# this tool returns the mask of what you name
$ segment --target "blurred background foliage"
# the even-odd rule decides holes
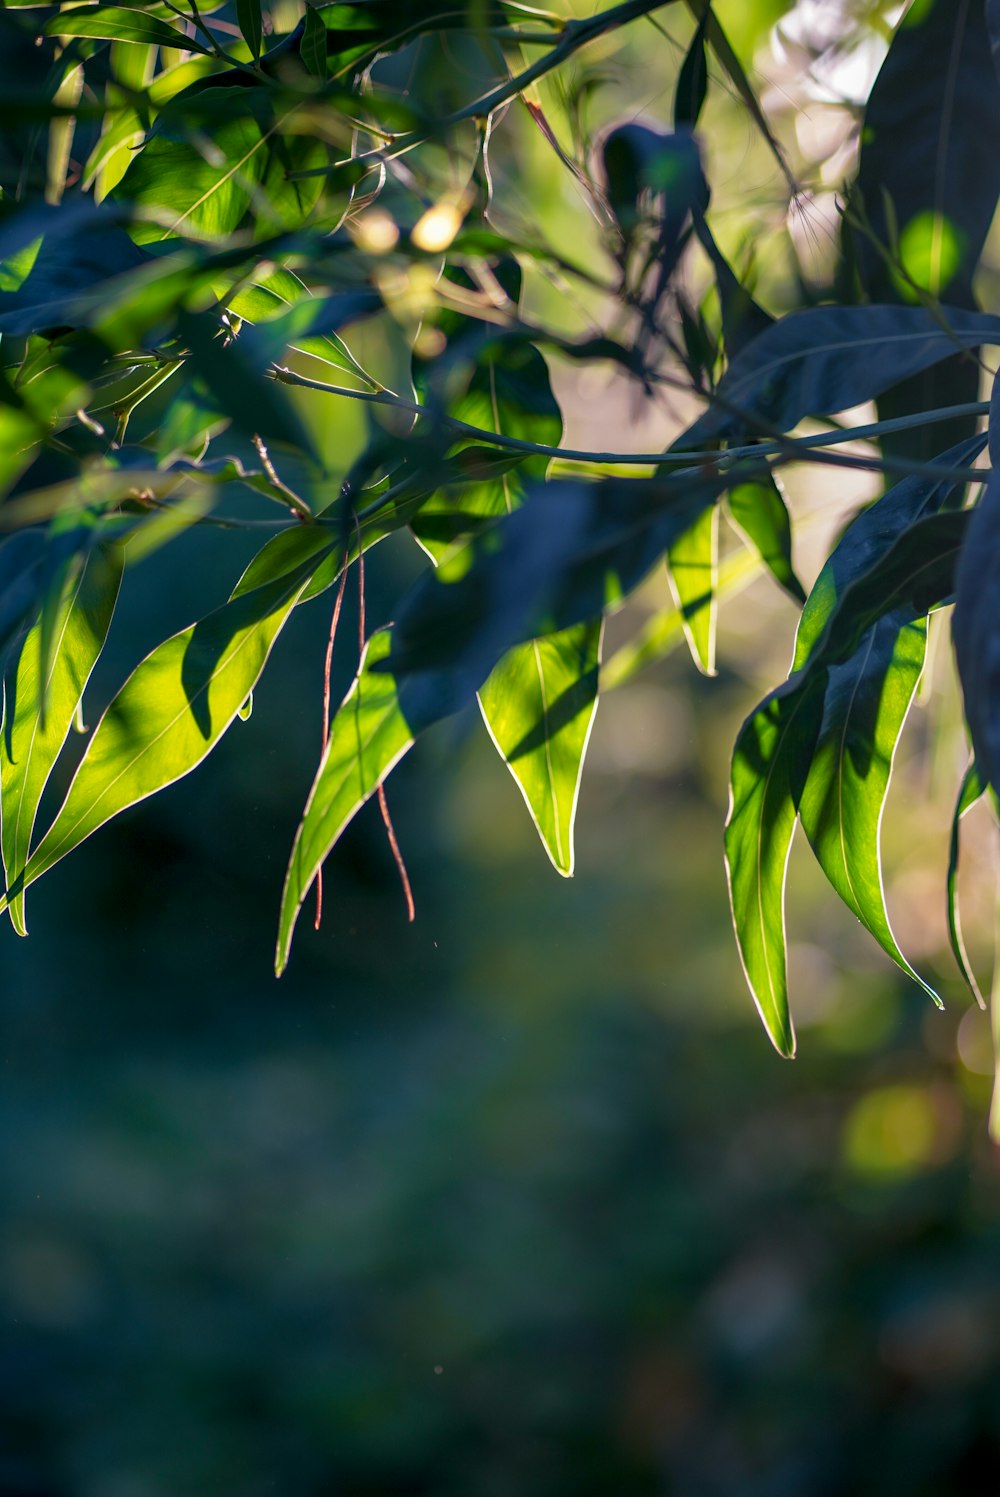
[[[378,812],[367,806],[327,864],[324,929],[301,929],[291,970],[278,986],[269,975],[276,903],[287,850],[318,752],[325,615],[314,604],[291,621],[253,708],[196,775],[121,817],[36,888],[30,943],[4,931],[0,1183],[0,1491],[13,1497],[248,1497],[275,1492],[304,1497],[573,1497],[593,1493],[744,1497],[992,1493],[1000,1448],[1000,1176],[985,1125],[993,1065],[987,1019],[969,1008],[947,958],[940,873],[964,739],[948,670],[933,671],[901,756],[886,826],[890,903],[904,947],[940,978],[950,1003],[942,1015],[902,980],[830,896],[811,860],[792,856],[791,983],[803,1044],[794,1066],[776,1058],[748,1002],[731,937],[719,850],[729,749],[740,718],[788,666],[795,609],[761,581],[723,608],[718,679],[706,682],[672,653],[609,693],[598,714],[581,805],[577,878],[569,885],[552,876],[508,775],[470,719],[439,728],[394,775],[389,795],[417,897],[418,923],[409,927]],[[760,302],[780,312],[833,274],[837,191],[852,169],[856,119],[898,6],[718,0],[717,12],[764,89],[769,117],[804,190],[791,209],[765,145],[725,86],[712,90],[702,123],[719,242],[742,267],[755,264]],[[670,14],[599,47],[538,89],[543,111],[568,148],[575,125],[591,136],[623,116],[665,120],[692,27]],[[88,699],[91,718],[144,649],[222,598],[237,573],[233,537],[185,537],[126,578],[119,614]],[[494,155],[498,202],[538,217],[550,238],[601,252],[577,183],[524,111]],[[679,414],[603,377],[555,367],[570,442],[609,431],[641,450],[676,431]],[[815,575],[825,541],[874,490],[871,477],[813,472],[788,480],[804,581]],[[994,915],[992,842],[972,817],[962,869],[967,927],[981,965]],[[417,559],[397,537],[369,568],[369,612],[379,623]],[[356,414],[298,395],[302,412],[343,466],[361,443]],[[669,602],[664,578],[647,584],[612,633],[658,619]],[[565,290],[526,268],[526,299],[557,326]],[[365,330],[367,362],[400,357],[389,322]],[[996,246],[980,271],[982,304],[996,306]]]

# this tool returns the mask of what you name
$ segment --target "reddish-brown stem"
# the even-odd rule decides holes
[[[401,882],[407,909],[408,922],[412,923],[415,918],[415,905],[411,886],[406,866],[397,839],[388,806],[383,782],[378,785],[378,800],[390,847]]]

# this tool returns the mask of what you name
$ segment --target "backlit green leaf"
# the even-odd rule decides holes
[[[9,885],[25,866],[38,805],[50,773],[69,732],[89,676],[105,642],[118,593],[121,574],[121,554],[117,550],[98,547],[63,588],[55,620],[55,632],[44,689],[41,680],[40,620],[29,632],[4,683],[4,715],[0,746],[0,788],[2,792],[2,823],[0,827],[3,861]],[[25,936],[24,890],[11,896],[9,912],[16,931]],[[40,712],[43,695],[48,701],[44,721]]]
[[[204,759],[237,715],[258,680],[276,638],[330,544],[325,534],[303,525],[293,533],[300,538],[297,565],[286,550],[279,562],[273,553],[269,566],[251,564],[229,602],[156,648],[136,669],[98,722],[62,807],[20,875],[14,877],[7,892],[10,900],[116,814],[186,775]]]
[[[44,25],[45,35],[60,37],[84,37],[122,42],[157,45],[208,54],[209,50],[204,44],[175,27],[137,8],[118,6],[83,6],[69,10],[63,9]]]
[[[684,631],[694,663],[707,676],[715,675],[719,527],[719,509],[715,504],[702,512],[691,526],[671,541],[666,552],[667,571],[672,593],[681,616]]]
[[[966,948],[961,926],[958,887],[958,872],[960,848],[960,827],[962,819],[982,797],[986,789],[981,780],[974,760],[963,777],[952,821],[946,886],[949,938],[957,964],[972,994],[980,1008],[985,1009],[987,1005],[978,983]]]
[[[790,519],[785,501],[775,478],[769,474],[750,483],[735,485],[726,496],[731,519],[747,543],[759,556],[780,586],[800,603],[805,601],[805,592],[792,567],[792,544]]]
[[[282,896],[275,970],[280,975],[286,965],[299,910],[323,862],[347,825],[412,745],[418,726],[404,714],[392,675],[371,669],[375,662],[389,659],[390,632],[378,631],[368,640],[355,680],[333,720],[328,741],[294,841]]]
[[[822,673],[794,687],[779,687],[748,717],[738,735],[733,756],[729,810],[725,833],[725,853],[733,922],[745,976],[766,1029],[778,1052],[788,1057],[795,1054],[795,1038],[788,1002],[784,897],[787,868],[797,816],[798,799],[821,724],[823,706]]]
[[[566,877],[574,872],[574,822],[585,753],[597,708],[602,624],[598,619],[515,647],[502,658],[479,692],[480,705],[491,737],[520,789],[543,844],[555,868]]]
[[[288,227],[301,227],[318,200],[324,179],[291,180],[290,173],[327,165],[328,149],[314,138],[285,131],[291,120],[275,114],[272,90],[262,85],[200,87],[193,98],[190,92],[169,102],[159,115],[154,129],[110,197],[144,211],[150,221],[137,223],[133,232],[140,242],[154,242],[178,233],[212,240],[229,234],[250,220],[258,236]]]
[[[883,889],[880,846],[882,817],[896,749],[923,668],[926,646],[926,620],[899,623],[891,614],[870,628],[860,648],[847,660],[828,669],[822,720],[798,806],[801,823],[823,871],[844,902],[873,935],[885,952],[939,1004],[935,991],[917,974],[903,955],[891,930]]]

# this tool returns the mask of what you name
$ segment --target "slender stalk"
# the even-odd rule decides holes
[[[437,419],[451,431],[503,449],[581,463],[683,468],[698,464],[725,466],[739,458],[815,453],[813,460],[821,460],[817,450],[852,442],[877,440],[883,435],[938,423],[962,416],[983,415],[989,412],[989,402],[969,402],[849,428],[839,428],[800,438],[780,438],[723,450],[640,453],[586,450],[535,443],[497,433],[448,416],[435,416],[423,405],[389,393],[357,390],[312,379],[277,365],[271,372],[279,382],[405,411],[419,418]],[[953,469],[892,458],[870,458],[848,454],[837,454],[835,460],[839,465],[903,473],[923,473],[932,476],[985,481],[989,471],[978,469]]]

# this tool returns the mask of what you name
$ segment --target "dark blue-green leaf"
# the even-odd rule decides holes
[[[1000,342],[1000,316],[946,307],[941,310],[945,325],[923,307],[874,305],[862,307],[829,306],[793,313],[777,322],[740,352],[719,384],[716,402],[673,444],[677,450],[699,450],[723,439],[737,440],[756,431],[791,431],[806,415],[830,415],[872,399],[893,384],[962,350]]]

